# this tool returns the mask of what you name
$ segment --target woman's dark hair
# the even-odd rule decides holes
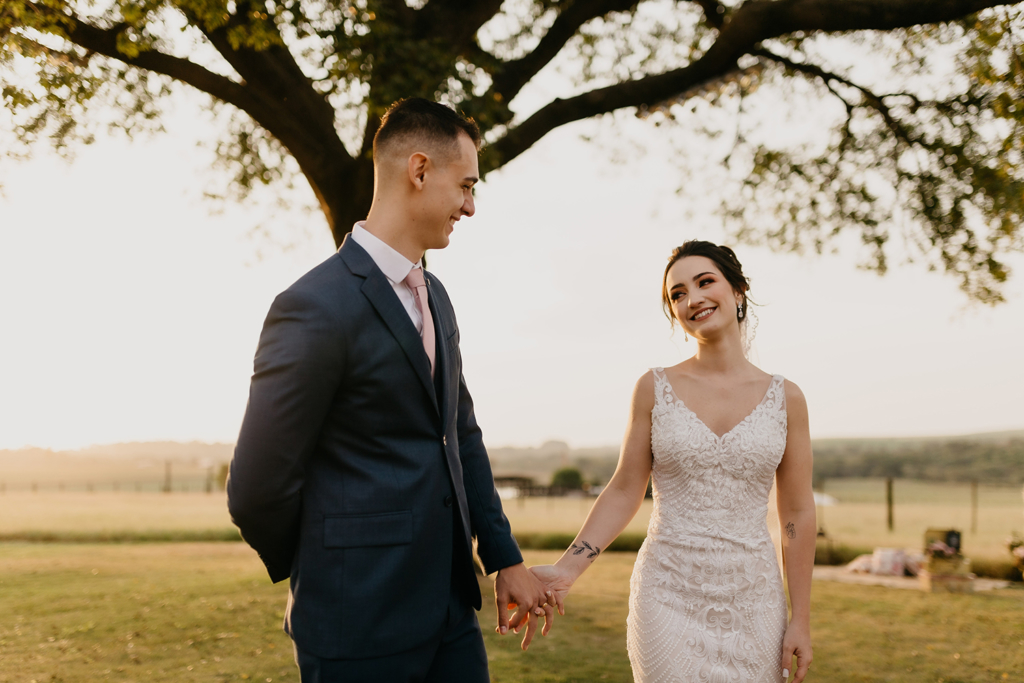
[[[672,309],[670,296],[667,286],[667,276],[672,266],[678,261],[689,256],[702,256],[712,260],[730,285],[743,296],[738,313],[739,321],[746,320],[749,300],[748,294],[750,287],[749,279],[742,273],[742,266],[733,250],[726,246],[720,246],[707,241],[697,240],[691,240],[675,248],[669,258],[662,281],[662,288],[663,310],[673,325],[676,321]]]

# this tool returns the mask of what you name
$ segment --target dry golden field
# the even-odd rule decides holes
[[[11,534],[23,532],[68,532],[77,533],[129,531],[133,532],[156,531],[213,531],[231,527],[224,492],[203,493],[113,492],[8,492],[0,495],[0,534]]]
[[[1024,506],[1018,488],[980,486],[977,532],[972,534],[969,486],[963,485],[897,481],[895,485],[895,530],[888,532],[882,480],[830,480],[825,491],[841,500],[837,505],[819,508],[819,521],[835,544],[868,548],[882,546],[920,549],[924,530],[930,526],[962,529],[965,554],[972,557],[1008,560],[1005,541],[1011,531],[1024,531]],[[231,529],[224,492],[202,493],[110,492],[7,491],[0,494],[0,535],[34,532],[96,533],[178,531],[218,532]],[[516,533],[574,533],[583,524],[594,498],[518,498],[505,501],[505,510]],[[627,533],[642,533],[646,529],[652,504],[648,499],[627,528]],[[770,514],[769,528],[777,534],[777,523]]]
[[[35,491],[43,492],[102,491],[159,491],[166,485],[169,468],[171,488],[175,491],[204,491],[208,482],[214,483],[223,460],[206,457],[161,457],[155,453],[133,457],[106,457],[99,455],[70,455],[64,452],[53,452],[41,449],[31,449],[26,451],[0,451],[0,492]],[[188,452],[190,445],[177,445],[177,450]]]

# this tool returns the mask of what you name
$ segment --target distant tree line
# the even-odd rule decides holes
[[[945,442],[921,442],[905,446],[879,446],[869,443],[848,442],[843,444],[814,445],[814,476],[816,485],[824,479],[850,477],[887,477],[934,481],[959,481],[976,480],[983,483],[1021,485],[1024,481],[1024,439],[1015,438],[1002,442],[989,442],[953,440]]]
[[[813,442],[815,484],[819,486],[823,479],[844,478],[899,478],[941,482],[977,481],[981,483],[1014,486],[1024,485],[1024,431],[957,437],[916,439],[894,438],[819,439]],[[498,475],[514,474],[528,477],[541,486],[552,479],[559,469],[576,469],[583,481],[595,487],[609,482],[616,466],[619,449],[612,447],[569,450],[567,445],[561,444],[565,448],[555,456],[538,449],[496,449],[495,470]]]

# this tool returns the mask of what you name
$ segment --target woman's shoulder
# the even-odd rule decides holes
[[[635,383],[633,394],[633,402],[636,407],[649,410],[654,406],[655,400],[657,375],[664,371],[661,367],[648,369]]]
[[[786,403],[791,411],[799,408],[806,412],[806,399],[800,387],[795,383],[782,377],[784,383],[785,391]]]
[[[635,389],[637,392],[644,391],[653,391],[656,381],[659,376],[664,376],[664,368],[659,367],[655,367],[647,370],[644,374],[640,376],[635,385]]]

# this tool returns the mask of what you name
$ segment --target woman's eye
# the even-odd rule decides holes
[[[706,279],[701,280],[699,284],[699,286],[704,286],[705,284],[709,284],[714,282],[713,280],[709,278],[704,278]]]
[[[670,297],[671,301],[675,302],[679,300],[683,297],[683,294],[679,292],[673,292]]]

